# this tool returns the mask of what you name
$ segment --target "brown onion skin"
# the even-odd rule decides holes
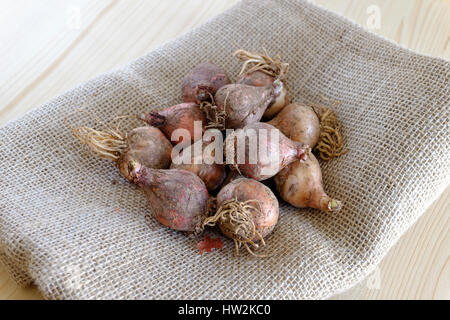
[[[126,150],[122,152],[121,158],[118,161],[119,170],[129,181],[131,178],[128,174],[128,163],[133,160],[138,162],[147,167],[157,169],[166,169],[170,167],[171,161],[172,145],[161,131],[154,127],[141,127],[132,130],[127,135],[126,142],[128,146]]]
[[[255,200],[260,204],[252,203],[258,210],[251,209],[252,218],[256,228],[263,238],[270,234],[273,230],[278,221],[279,215],[279,206],[278,201],[272,191],[263,184],[252,179],[244,178],[233,180],[233,181],[223,187],[217,196],[217,206],[218,208],[227,201],[232,200],[236,200],[240,202],[244,202],[250,200]],[[233,238],[233,234],[228,226],[220,222],[218,224],[220,229],[224,235],[230,238]],[[252,241],[258,241],[259,237],[255,237]]]
[[[140,119],[144,121],[150,125],[161,129],[169,140],[175,145],[183,142],[189,145],[202,137],[195,137],[194,130],[194,121],[202,121],[202,134],[204,133],[207,120],[204,113],[200,109],[198,105],[194,103],[184,103],[182,104],[176,105],[160,112],[153,112],[142,114]],[[182,137],[175,141],[172,141],[172,134],[177,129],[186,129],[190,134],[192,140],[184,142]]]
[[[222,188],[226,185],[235,180],[242,178],[246,178],[246,177],[240,174],[235,170],[229,170],[229,172],[227,174],[226,178],[222,184]],[[265,186],[272,190],[276,190],[276,188],[273,179],[271,178],[272,179],[267,179],[259,182],[263,183]]]
[[[289,95],[286,87],[283,82],[283,85],[280,89],[275,91],[275,96],[273,102],[269,105],[264,113],[263,118],[265,120],[269,120],[271,119],[286,106],[289,104]],[[276,78],[269,75],[264,72],[260,71],[256,71],[251,73],[246,73],[240,76],[236,83],[260,87],[264,87],[272,85],[276,79]]]
[[[263,87],[271,85],[275,80],[275,77],[273,77],[264,72],[260,71],[254,71],[256,72],[249,73],[245,73],[240,76],[236,82],[237,83],[249,85],[254,86]]]
[[[272,150],[271,145],[271,136],[270,132],[277,129],[269,124],[260,122],[256,122],[248,125],[242,129],[245,132],[252,130],[259,132],[258,130],[263,129],[267,130],[267,144],[265,148],[267,151],[267,159],[260,159],[258,154],[257,162],[253,164],[249,163],[249,157],[250,149],[249,144],[246,140],[245,149],[245,163],[237,165],[242,175],[260,181],[268,179],[276,175],[281,170],[296,160],[304,160],[309,156],[310,148],[302,143],[295,142],[289,139],[280,132],[279,133],[279,143],[278,141],[279,150]],[[227,145],[233,143],[234,139],[235,151],[234,163],[238,162],[237,152],[238,150],[238,140],[235,135],[239,133],[239,129],[225,139],[225,154],[227,151]],[[256,150],[261,147],[259,137],[255,147]],[[272,173],[264,173],[263,170],[273,168]]]
[[[278,115],[270,121],[268,123],[279,129],[284,134],[293,141],[301,142],[306,144],[313,148],[315,147],[319,140],[320,134],[320,124],[319,119],[314,111],[311,107],[301,104],[295,103],[289,105],[282,109]]]
[[[226,176],[226,170],[224,164],[218,164],[211,160],[212,164],[205,163],[205,157],[209,156],[203,154],[195,155],[191,147],[191,164],[176,164],[177,161],[172,162],[171,167],[173,169],[179,169],[186,170],[192,172],[201,178],[205,184],[209,192],[213,192],[221,186]],[[183,158],[183,153],[187,151],[185,148],[176,158]],[[207,142],[203,142],[203,150],[208,144]],[[199,141],[195,143],[199,143]],[[195,163],[200,162],[202,163]]]
[[[274,179],[279,193],[283,200],[298,208],[304,208],[309,207],[328,212],[335,212],[341,209],[341,202],[330,198],[323,190],[322,175],[319,163],[313,154],[310,154],[307,160],[303,162],[297,161],[291,164],[280,172]]]
[[[182,100],[187,103],[191,102],[199,104],[203,101],[210,100],[211,95],[213,97],[219,88],[230,83],[230,81],[225,71],[221,68],[210,62],[205,62],[198,65],[185,76],[182,87]]]
[[[226,115],[225,125],[226,129],[234,129],[241,128],[249,124],[260,121],[265,111],[269,105],[273,103],[275,89],[272,85],[265,87],[258,87],[241,84],[231,84],[222,87],[217,92],[215,96],[215,102],[219,110],[225,111]]]
[[[129,165],[130,175],[135,183],[144,191],[150,207],[156,219],[165,226],[171,229],[179,231],[193,232],[197,231],[208,214],[209,194],[205,185],[198,176],[188,171],[175,169],[167,170],[146,168],[136,163],[131,162]]]
[[[239,174],[237,171],[233,170],[229,170],[229,171],[226,176],[225,180],[223,182],[222,187],[223,187],[235,180],[242,178],[247,178],[244,176]]]

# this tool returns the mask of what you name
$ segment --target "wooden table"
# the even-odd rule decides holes
[[[95,76],[127,63],[204,22],[233,5],[237,0],[73,0],[69,1],[53,0],[1,0],[0,5],[0,120],[0,125],[20,116],[29,110],[42,104],[59,94]],[[338,299],[450,299],[450,239],[449,235],[450,187],[441,196],[388,254],[374,274],[354,288],[334,298]],[[421,53],[450,59],[450,1],[439,0],[313,0],[319,4],[351,19],[379,34]],[[0,299],[41,299],[40,295],[36,288],[20,289],[10,279],[0,264]]]

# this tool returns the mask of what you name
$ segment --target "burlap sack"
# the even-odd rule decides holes
[[[34,282],[47,299],[75,298],[183,299],[223,299],[236,298],[269,299],[325,298],[352,286],[370,273],[399,238],[416,220],[449,183],[449,88],[450,62],[416,54],[369,33],[341,17],[303,1],[260,0],[243,2],[205,25],[123,68],[95,79],[59,97],[0,130],[0,258],[18,283],[24,286]],[[341,158],[322,164],[327,193],[343,201],[344,207],[340,214],[328,214],[309,209],[299,210],[283,204],[279,224],[267,241],[272,257],[259,260],[248,256],[234,257],[232,241],[226,241],[224,249],[199,256],[195,241],[163,227],[154,220],[141,191],[124,180],[112,164],[87,154],[73,137],[63,121],[66,117],[73,124],[94,124],[92,117],[74,110],[83,107],[105,121],[118,115],[139,113],[150,108],[163,108],[180,102],[180,87],[183,75],[198,62],[212,60],[236,75],[241,65],[230,55],[237,48],[258,50],[263,47],[272,53],[282,52],[291,65],[289,79],[296,101],[317,101],[320,95],[344,102],[336,109],[345,129],[345,141],[350,152]]]

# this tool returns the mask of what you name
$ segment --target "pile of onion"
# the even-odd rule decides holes
[[[337,212],[343,207],[341,202],[328,196],[324,189],[320,164],[311,151],[315,151],[322,160],[330,160],[345,154],[341,126],[332,107],[315,104],[309,105],[289,102],[287,77],[289,64],[282,61],[280,56],[272,56],[241,50],[234,54],[243,64],[236,83],[231,83],[224,69],[211,62],[200,63],[185,75],[181,89],[183,102],[159,112],[153,111],[141,114],[138,118],[150,126],[134,128],[124,134],[120,125],[124,117],[117,118],[112,123],[97,129],[85,126],[71,128],[74,136],[94,154],[114,162],[122,175],[142,189],[155,219],[163,225],[171,229],[198,235],[207,227],[218,227],[222,234],[234,241],[236,255],[243,249],[253,256],[264,257],[264,253],[258,252],[266,243],[266,237],[272,233],[279,219],[279,203],[271,188],[277,191],[283,200],[298,208],[313,208],[327,212]],[[209,252],[214,248],[222,248],[221,241],[207,237],[199,247],[201,252]],[[234,129],[227,133],[226,141],[218,144],[218,139],[226,129]]]

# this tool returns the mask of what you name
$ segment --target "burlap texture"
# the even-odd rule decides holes
[[[120,69],[88,82],[0,129],[0,258],[18,283],[24,285],[34,282],[47,299],[107,299],[111,298],[148,299],[224,299],[235,298],[268,299],[326,298],[355,284],[370,273],[399,238],[448,185],[450,176],[449,105],[450,62],[416,54],[369,33],[341,17],[303,1],[260,0],[243,2],[199,28]],[[74,111],[81,106],[105,121],[118,115],[139,113],[150,108],[162,108],[180,103],[180,88],[183,76],[197,63],[210,60],[225,67],[234,78],[241,66],[231,55],[235,49],[259,50],[263,47],[272,53],[282,52],[284,59],[290,63],[290,85],[297,101],[317,101],[320,95],[344,102],[336,108],[345,130],[345,141],[350,152],[341,158],[322,164],[325,188],[329,194],[343,201],[345,208],[338,214],[328,214],[309,209],[299,210],[283,204],[279,224],[267,241],[272,257],[259,260],[246,256],[234,258],[232,241],[225,241],[225,249],[199,256],[195,241],[163,227],[153,219],[142,192],[122,178],[111,163],[86,154],[62,120],[66,118],[73,124],[94,124],[92,117]]]

